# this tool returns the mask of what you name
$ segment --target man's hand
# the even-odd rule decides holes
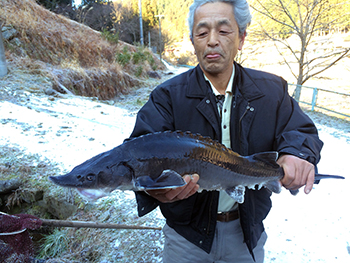
[[[292,155],[283,155],[276,161],[283,169],[285,174],[281,182],[283,186],[287,189],[292,190],[296,190],[305,185],[304,192],[308,195],[312,189],[314,181],[315,175],[315,169],[314,165],[304,160]]]
[[[167,189],[153,190],[145,191],[146,193],[161,202],[166,203],[172,202],[185,199],[189,197],[197,192],[199,188],[199,186],[197,183],[199,179],[199,175],[197,174],[193,174],[191,178],[191,175],[186,175],[183,177],[187,184],[181,187],[180,187],[173,189]]]

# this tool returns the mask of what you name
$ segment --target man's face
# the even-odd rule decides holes
[[[215,75],[227,72],[229,74],[232,72],[233,62],[238,50],[241,50],[244,42],[244,36],[240,37],[239,34],[239,29],[234,16],[232,5],[221,2],[217,2],[213,3],[208,3],[203,5],[197,9],[194,16],[193,35],[192,41],[200,66],[206,75]]]

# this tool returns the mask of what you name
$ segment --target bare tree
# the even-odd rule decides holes
[[[108,0],[102,0],[94,1],[90,0],[86,0],[81,2],[83,3],[77,10],[77,21],[86,25],[98,31],[109,30],[113,29],[113,25],[115,21],[116,17],[115,16],[116,14],[114,6],[112,2]],[[84,6],[83,4],[86,2]]]
[[[6,75],[7,73],[7,67],[6,62],[5,51],[3,42],[2,33],[2,24],[0,20],[0,77],[2,77]]]
[[[131,2],[127,2],[127,4],[115,3],[114,4],[116,12],[116,20],[115,25],[114,23],[115,28],[119,34],[119,39],[123,41],[131,44],[136,43],[140,33],[139,18],[138,14],[133,11],[131,6]]]
[[[348,4],[347,2],[337,3],[340,1],[318,0],[272,0],[267,1],[259,0],[254,0],[251,7],[260,15],[260,36],[263,36],[274,41],[277,50],[295,78],[297,83],[297,87],[294,94],[295,99],[299,101],[300,97],[301,85],[311,78],[323,72],[333,66],[342,59],[348,56],[350,49],[336,45],[332,48],[320,50],[317,50],[318,35],[324,34],[331,40],[330,30],[341,24],[342,20],[350,15],[343,12],[335,12]],[[291,66],[293,62],[298,64],[297,70]],[[287,49],[289,56],[285,52]],[[292,39],[296,40],[297,45]]]

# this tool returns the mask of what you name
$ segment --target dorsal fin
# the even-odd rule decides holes
[[[189,131],[184,132],[180,131],[176,131],[171,133],[183,135],[181,136],[186,137],[188,137],[195,140],[199,140],[201,143],[211,145],[216,147],[223,151],[233,151],[224,145],[222,144],[218,141],[213,139],[208,136],[204,136],[198,133],[196,134],[192,133]]]
[[[205,145],[208,145],[215,148],[219,149],[219,150],[224,152],[228,152],[232,154],[239,155],[233,151],[229,148],[222,144],[218,141],[211,138],[207,136],[204,136],[200,134],[195,134],[189,131],[179,131],[181,130],[172,131],[167,131],[150,133],[133,138],[130,141],[136,140],[140,138],[146,138],[149,136],[154,136],[159,138],[166,137],[170,137],[187,138],[195,140],[197,140],[201,143]]]
[[[169,136],[189,138],[201,141],[203,143],[205,143],[213,145],[224,146],[218,142],[219,141],[214,140],[207,136],[203,136],[200,134],[196,134],[192,133],[189,131],[179,131],[181,130],[171,131],[170,130],[168,131],[158,132],[150,133],[133,138],[129,140],[129,141],[140,138],[145,138],[149,136]]]
[[[273,167],[279,167],[279,166],[276,161],[277,161],[278,156],[278,152],[274,151],[270,151],[272,152],[267,152],[257,153],[253,155],[252,156],[253,159],[256,160],[263,162]]]

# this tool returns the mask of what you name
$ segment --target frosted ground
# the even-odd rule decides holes
[[[336,174],[346,176],[347,180],[323,180],[308,196],[301,192],[296,196],[292,196],[285,190],[279,195],[273,194],[273,208],[265,222],[266,230],[269,236],[266,246],[266,262],[328,262],[350,262],[350,232],[349,193],[350,183],[349,176],[349,169],[350,135],[340,130],[316,123],[321,137],[325,144],[322,153],[322,158],[318,167],[320,173]],[[9,101],[0,101],[0,145],[10,145],[22,148],[31,153],[37,153],[59,163],[63,170],[69,170],[78,164],[99,153],[110,149],[122,143],[130,134],[134,124],[136,112],[97,101],[92,99],[76,97],[63,96],[54,98],[43,94],[33,95],[24,89],[20,95],[25,98],[21,103],[16,104]],[[164,220],[160,219],[159,223],[163,225]]]

